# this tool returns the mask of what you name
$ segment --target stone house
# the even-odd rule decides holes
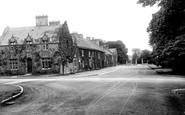
[[[1,72],[5,72],[9,73],[18,74],[33,73],[38,72],[42,73],[57,72],[58,66],[57,68],[57,64],[54,64],[54,59],[52,58],[54,54],[58,49],[58,41],[56,37],[56,30],[63,25],[59,23],[59,21],[54,22],[50,22],[50,25],[48,25],[48,16],[36,16],[36,26],[28,27],[9,28],[9,27],[5,28],[4,32],[0,38],[0,56],[1,64],[0,64],[2,67]],[[55,66],[50,66],[53,64]]]
[[[10,74],[23,74],[30,73],[39,74],[52,73],[56,73],[60,72],[58,60],[57,55],[59,41],[56,36],[56,32],[60,26],[61,28],[63,24],[60,24],[60,21],[52,21],[48,23],[48,15],[44,16],[36,16],[36,26],[28,27],[22,27],[12,28],[6,27],[0,39],[0,70],[1,74],[5,73]],[[113,60],[109,60],[112,56],[111,52],[107,49],[103,49],[103,47],[99,46],[98,42],[88,39],[84,39],[82,34],[72,33],[73,42],[76,47],[76,52],[74,56],[73,62],[66,65],[64,70],[66,74],[70,73],[74,73],[82,71],[100,69],[108,66],[112,66]]]
[[[112,60],[113,66],[116,66],[118,62],[118,60],[117,49],[115,48],[111,48],[109,49],[112,55]]]
[[[104,61],[105,53],[103,49],[97,44],[89,39],[88,38],[84,39],[82,34],[74,33],[70,34],[72,35],[74,42],[75,43],[77,44],[77,52],[75,56],[76,58],[74,62],[77,62],[73,65],[76,65],[76,71],[83,71],[99,69],[104,68]]]

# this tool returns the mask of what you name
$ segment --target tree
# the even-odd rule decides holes
[[[151,59],[151,52],[148,50],[143,50],[142,49],[141,54],[138,60],[142,63],[148,63]]]
[[[149,42],[150,44],[153,48],[153,54],[155,61],[157,65],[161,65],[163,67],[169,67],[173,69],[181,68],[180,67],[183,62],[185,64],[183,60],[185,54],[184,53],[184,49],[181,47],[184,46],[185,20],[185,0],[141,0],[137,1],[144,6],[152,6],[157,3],[160,8],[160,9],[157,13],[153,14],[153,17],[151,21],[147,30],[149,32],[150,38]],[[177,54],[176,52],[182,56],[175,55]]]
[[[138,60],[140,56],[141,52],[142,51],[138,48],[133,48],[132,51],[133,52],[132,59],[132,63],[135,64],[137,64],[141,62]]]
[[[135,52],[132,57],[132,62],[133,64],[137,64],[138,63],[137,59],[138,61],[138,56]]]
[[[128,59],[128,55],[127,54],[128,50],[125,45],[121,40],[117,40],[119,41],[109,41],[106,43],[109,47],[110,48],[116,48],[117,49],[118,57],[118,63],[121,64],[125,64]]]
[[[59,28],[57,32],[57,37],[59,40],[59,47],[58,45],[59,50],[58,48],[60,58],[59,59],[59,65],[60,69],[62,64],[63,72],[62,74],[64,74],[64,67],[67,63],[68,61],[69,63],[73,62],[74,50],[73,42],[72,37],[70,34],[66,20],[63,25],[61,25],[63,26]]]

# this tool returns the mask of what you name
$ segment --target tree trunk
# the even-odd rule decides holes
[[[64,63],[62,63],[62,75],[64,75]]]
[[[59,74],[61,74],[61,63],[59,63]]]

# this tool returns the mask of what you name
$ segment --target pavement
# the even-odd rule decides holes
[[[15,104],[5,107],[0,107],[0,113],[3,115],[70,115],[184,115],[184,108],[179,99],[175,96],[173,92],[176,89],[181,89],[185,88],[185,80],[184,76],[177,76],[159,75],[153,70],[146,65],[135,65],[133,66],[118,66],[100,70],[94,71],[83,72],[68,76],[47,77],[35,78],[26,78],[0,79],[0,83],[15,84],[20,85],[24,87],[24,93],[20,97],[15,100]]]
[[[13,93],[13,95],[19,92],[20,90],[20,88],[14,85],[6,84],[0,84],[0,102],[1,102],[6,99],[12,96]]]

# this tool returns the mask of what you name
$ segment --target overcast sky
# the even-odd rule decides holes
[[[0,33],[2,33],[4,29],[7,25],[11,28],[12,27],[16,27],[35,26],[35,15],[49,15],[49,21],[55,20],[59,20],[63,23],[66,20],[69,26],[70,32],[76,32],[84,34],[84,37],[88,36],[102,39],[108,41],[122,40],[126,46],[129,50],[130,55],[132,48],[151,49],[148,43],[148,33],[145,31],[152,17],[152,14],[156,12],[159,9],[156,7],[149,7],[143,8],[141,5],[137,4],[137,0],[2,0],[0,3]]]

